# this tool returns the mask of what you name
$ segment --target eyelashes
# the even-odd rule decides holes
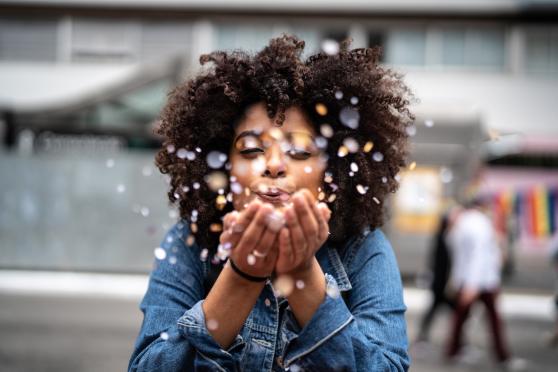
[[[311,157],[312,154],[310,152],[303,150],[290,150],[286,152],[290,157],[296,160],[305,160]],[[260,154],[264,154],[264,150],[260,148],[252,148],[248,149],[245,149],[240,151],[241,154],[248,158],[254,158]]]

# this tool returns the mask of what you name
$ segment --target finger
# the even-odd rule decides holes
[[[223,219],[223,229],[225,230],[229,229],[234,222],[235,222],[238,217],[239,213],[239,212],[235,210],[231,212],[226,214]]]
[[[297,218],[301,226],[308,244],[312,244],[314,245],[318,238],[318,222],[317,222],[311,207],[308,203],[306,197],[303,192],[295,196],[293,201],[297,214]]]
[[[241,212],[237,212],[232,216],[227,218],[232,221],[231,222],[230,226],[221,234],[220,239],[220,244],[230,243],[231,247],[234,248],[238,243],[246,226],[250,224],[250,223],[261,206],[261,203],[257,202],[252,203],[246,208]]]
[[[231,228],[233,231],[233,233],[242,233],[252,221],[263,204],[257,200],[255,200],[248,205],[242,212],[240,212],[236,220],[232,225]]]
[[[289,234],[293,259],[292,259],[294,266],[295,266],[302,262],[306,255],[306,249],[308,245],[304,236],[304,233],[298,221],[296,211],[295,213],[294,207],[290,207],[285,211],[286,221],[287,225],[289,229]]]
[[[250,223],[243,234],[238,244],[239,254],[244,257],[251,253],[255,249],[263,234],[266,229],[266,217],[273,211],[273,207],[267,204],[263,204],[259,209],[255,216]]]
[[[323,203],[317,204],[319,203],[312,203],[312,209],[317,217],[318,223],[318,243],[320,247],[326,240],[328,235],[329,229],[329,225],[326,223],[328,222],[322,211],[323,209]]]
[[[293,261],[293,254],[292,247],[290,242],[290,238],[289,229],[285,227],[280,232],[278,236],[279,246],[279,251],[276,265],[278,274],[288,271],[289,268],[292,267]]]

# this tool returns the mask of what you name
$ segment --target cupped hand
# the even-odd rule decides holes
[[[284,210],[286,226],[280,229],[278,240],[278,255],[275,270],[277,274],[287,274],[295,277],[304,274],[304,272],[310,269],[312,262],[316,253],[328,238],[329,232],[329,220],[331,216],[331,212],[325,203],[318,203],[310,191],[305,188],[296,192],[292,198],[293,204]]]
[[[234,211],[225,215],[223,232],[220,237],[220,242],[224,249],[230,250],[230,258],[241,271],[249,275],[260,277],[266,277],[270,276],[274,269],[278,253],[273,247],[278,238],[278,228],[269,222],[274,213],[274,208],[268,204],[264,204],[256,200],[247,205],[246,208],[240,212]]]

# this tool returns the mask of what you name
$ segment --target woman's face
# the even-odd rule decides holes
[[[231,170],[234,208],[239,211],[243,209],[244,205],[255,199],[273,204],[278,210],[289,204],[293,193],[305,187],[317,198],[322,182],[326,165],[325,159],[315,143],[315,131],[304,114],[299,108],[293,106],[285,111],[285,120],[281,127],[274,126],[275,118],[268,118],[266,108],[262,102],[249,107],[244,116],[235,129],[235,138],[230,152]]]

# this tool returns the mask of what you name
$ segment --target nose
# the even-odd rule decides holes
[[[266,152],[266,166],[263,175],[265,177],[277,178],[280,177],[285,177],[286,173],[286,161],[285,156],[282,152],[278,144],[273,144]]]

